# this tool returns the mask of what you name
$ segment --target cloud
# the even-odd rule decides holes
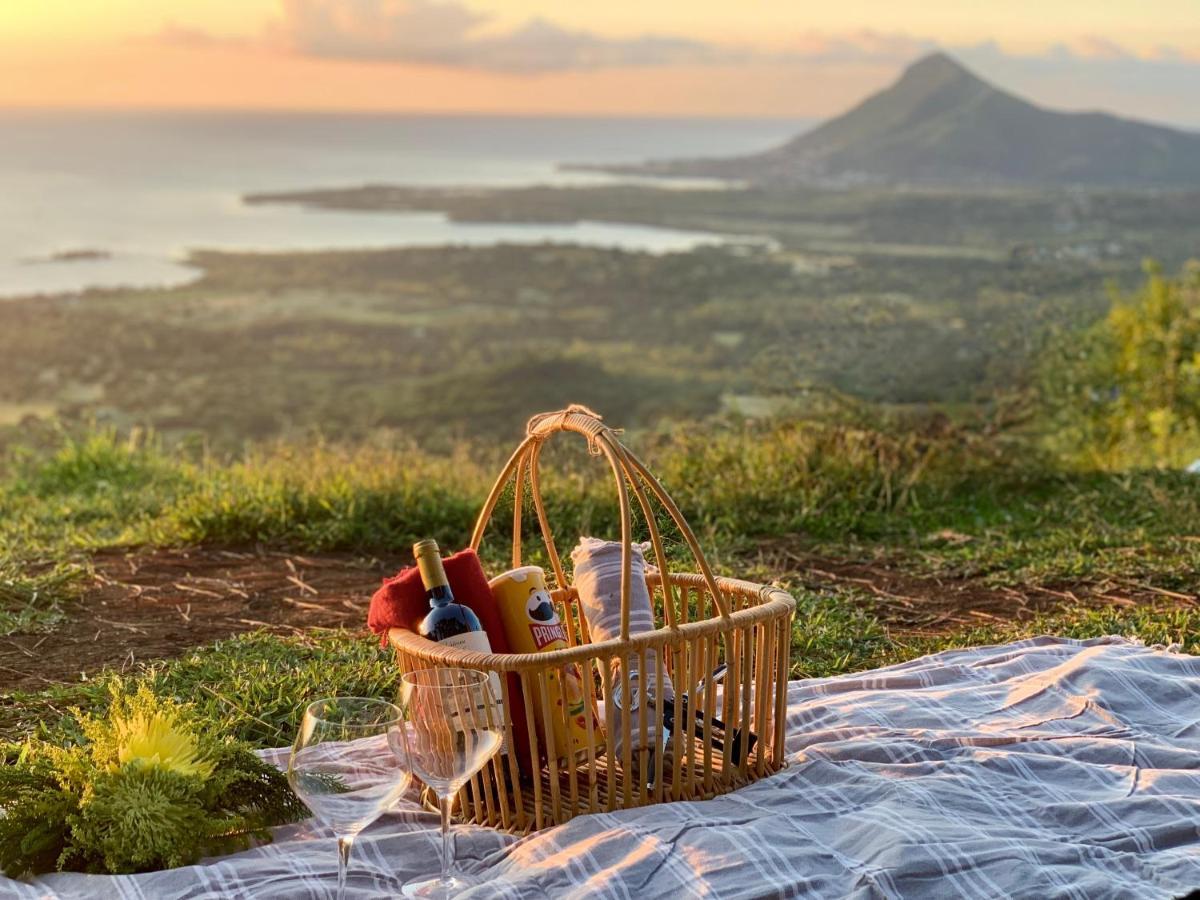
[[[1040,51],[1015,52],[1005,49],[994,40],[945,48],[965,60],[971,60],[1032,66],[1089,65],[1100,66],[1126,64],[1157,65],[1191,64],[1200,61],[1200,54],[1175,47],[1160,45],[1148,52],[1140,54],[1109,39],[1089,34],[1070,42],[1057,42]]]
[[[473,10],[454,0],[283,0],[284,18],[271,27],[272,38],[299,53],[323,58],[403,62],[520,73],[679,65],[723,65],[753,62],[856,62],[901,63],[937,47],[935,41],[866,29],[838,36],[808,32],[774,50],[702,41],[674,35],[647,34],[628,38],[605,37],[588,31],[569,29],[540,16],[516,27],[497,30],[493,17]]]
[[[773,55],[777,61],[833,62],[864,62],[900,64],[910,62],[922,55],[938,48],[938,42],[901,33],[882,33],[867,28],[854,32],[833,35],[817,32],[808,32],[787,43],[784,49]]]
[[[204,30],[171,22],[167,22],[151,39],[155,43],[184,47],[200,48],[230,46],[247,44],[247,40],[212,34]]]
[[[649,35],[627,38],[602,37],[587,31],[568,29],[540,17],[508,30],[489,30],[493,17],[473,11],[460,3],[429,0],[283,0],[284,18],[271,28],[272,37],[301,54],[323,58],[403,62],[521,73],[728,61],[744,57],[746,52],[680,37]]]
[[[565,27],[540,16],[513,27],[501,27],[493,15],[475,10],[459,0],[282,0],[282,17],[270,25],[256,43],[312,58],[403,63],[532,75],[543,73],[654,66],[843,63],[899,66],[935,49],[945,49],[989,75],[1016,75],[1019,84],[1035,74],[1045,76],[1069,70],[1082,81],[1097,73],[1111,79],[1130,74],[1141,80],[1198,68],[1200,51],[1163,46],[1138,55],[1110,39],[1093,35],[1031,53],[1013,53],[992,42],[957,47],[919,36],[863,30],[838,34],[803,32],[767,48],[699,40],[679,35],[646,34],[632,37],[612,37]],[[243,39],[227,39],[177,25],[167,25],[156,40],[189,47],[256,42]]]
[[[1069,53],[1073,49],[1074,55],[1089,59],[1117,60],[1131,58],[1132,54],[1124,48],[1112,41],[1098,36],[1086,36],[1075,44],[1074,48],[1068,48]]]

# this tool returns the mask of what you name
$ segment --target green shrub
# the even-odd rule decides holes
[[[1114,291],[1111,311],[1105,319],[1085,332],[1058,340],[1047,354],[1040,375],[1040,393],[1053,425],[1052,447],[1065,458],[1078,463],[1112,469],[1138,467],[1184,467],[1200,455],[1200,267],[1191,264],[1176,278],[1165,278],[1156,265],[1148,264],[1146,283],[1135,293],[1126,297]]]

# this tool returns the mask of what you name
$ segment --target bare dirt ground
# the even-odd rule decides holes
[[[776,549],[770,556],[777,571],[787,571],[793,579],[814,590],[842,589],[869,597],[872,610],[894,634],[913,637],[934,636],[982,624],[1021,621],[1065,606],[1124,607],[1152,604],[1190,606],[1200,602],[1200,595],[1187,594],[1113,577],[1093,582],[1072,582],[1014,587],[990,585],[980,578],[945,578],[907,573],[883,563],[839,560]]]
[[[71,682],[106,666],[121,669],[142,661],[177,656],[194,647],[241,632],[263,629],[283,633],[314,627],[364,628],[369,598],[384,576],[395,571],[398,566],[347,555],[298,555],[257,550],[192,549],[105,550],[93,557],[94,574],[81,599],[65,607],[67,619],[52,632],[0,637],[0,690],[35,690],[52,683]]]
[[[189,549],[104,550],[93,558],[94,574],[81,599],[65,608],[67,620],[50,633],[21,634],[0,638],[0,691],[35,690],[55,683],[72,682],[106,667],[126,669],[137,663],[178,656],[196,646],[258,628],[285,634],[315,627],[364,629],[369,598],[383,577],[396,571],[401,560],[382,561],[343,554],[300,555],[261,550]],[[762,560],[769,569],[814,590],[839,590],[866,601],[894,634],[912,636],[934,635],[989,622],[1018,620],[1068,604],[1129,605],[1147,603],[1195,604],[1200,598],[1144,585],[1115,581],[1010,588],[990,586],[978,579],[943,579],[906,573],[884,563],[827,559],[776,546],[764,549]]]

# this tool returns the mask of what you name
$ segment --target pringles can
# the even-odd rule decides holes
[[[538,653],[564,649],[569,646],[566,633],[545,583],[545,570],[536,566],[524,566],[504,573],[492,579],[490,585],[502,619],[511,653]],[[544,748],[550,745],[549,735],[553,735],[555,754],[559,760],[577,760],[579,754],[586,753],[589,715],[592,720],[593,738],[600,752],[602,731],[577,665],[562,666],[563,678],[556,669],[545,673],[548,700],[553,710],[552,722],[547,726],[540,697],[526,697],[524,702],[534,710],[536,723]]]

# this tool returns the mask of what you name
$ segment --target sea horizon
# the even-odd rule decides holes
[[[72,292],[94,287],[143,287],[186,283],[198,273],[183,264],[190,251],[201,249],[261,251],[558,241],[667,252],[721,240],[708,233],[609,223],[545,224],[476,224],[451,222],[440,214],[317,212],[285,206],[246,206],[240,198],[247,193],[344,186],[376,182],[417,185],[494,186],[613,183],[614,176],[561,170],[561,164],[634,162],[653,157],[721,155],[762,150],[812,126],[812,122],[781,118],[423,114],[182,109],[167,110],[0,108],[6,140],[0,147],[0,297]]]
[[[785,115],[728,115],[677,113],[668,114],[573,112],[498,112],[482,110],[409,110],[278,107],[196,106],[99,106],[93,105],[65,106],[11,105],[0,104],[0,115],[16,114],[75,115],[190,115],[255,116],[259,115],[348,117],[504,119],[660,121],[759,122],[777,122],[804,125],[823,121],[822,117],[801,117]]]

